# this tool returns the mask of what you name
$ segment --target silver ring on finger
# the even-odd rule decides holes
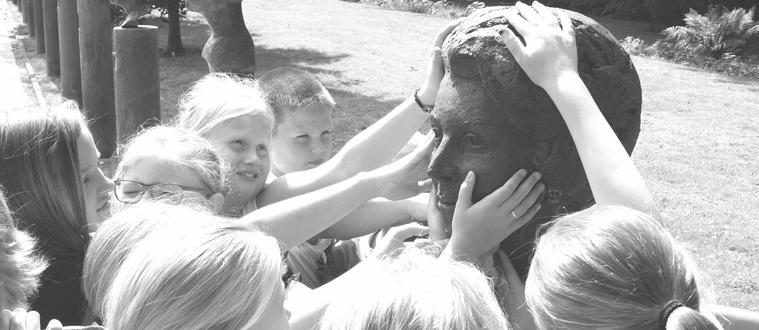
[[[511,214],[514,219],[515,220],[519,218],[516,214],[514,210],[512,210]]]

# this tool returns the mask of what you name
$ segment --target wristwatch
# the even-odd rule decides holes
[[[421,108],[423,112],[428,113],[429,113],[434,109],[434,105],[426,105],[420,100],[418,95],[419,89],[417,89],[414,94],[414,97],[415,101],[420,108]]]

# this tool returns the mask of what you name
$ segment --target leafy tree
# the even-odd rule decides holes
[[[180,25],[180,18],[185,17],[187,11],[186,4],[186,0],[143,0],[151,5],[151,8],[160,10],[162,19],[167,20],[169,25],[168,44],[164,53],[174,56],[184,55],[185,51],[181,40]]]
[[[176,56],[180,56],[186,53],[181,40],[180,23],[180,19],[185,17],[187,11],[186,6],[186,0],[134,0],[129,3],[142,3],[151,9],[159,10],[161,19],[167,22],[169,26],[168,43],[165,50],[165,54]],[[125,18],[127,13],[120,7],[115,5],[111,5],[111,17],[114,25],[120,25]]]

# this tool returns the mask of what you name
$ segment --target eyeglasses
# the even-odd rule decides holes
[[[175,204],[181,203],[184,197],[183,195],[186,191],[199,193],[207,198],[214,194],[211,190],[196,188],[173,184],[161,183],[157,184],[147,185],[134,181],[118,179],[114,181],[114,194],[117,200],[126,203],[135,203],[140,201],[147,192],[150,198]]]

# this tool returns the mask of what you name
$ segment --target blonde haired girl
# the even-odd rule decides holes
[[[468,263],[446,259],[438,259],[421,250],[407,249],[397,258],[373,262],[366,266],[366,283],[341,299],[337,299],[328,306],[320,322],[319,330],[341,330],[362,329],[385,330],[403,329],[416,330],[449,329],[479,329],[502,330],[511,329],[491,289],[488,279],[475,267]]]
[[[649,215],[625,207],[613,206],[599,206],[564,217],[554,222],[538,241],[525,288],[526,299],[539,329],[586,329],[590,328],[621,329],[722,329],[704,309],[704,292],[697,278],[697,271],[686,253],[660,223]]]
[[[198,204],[208,207],[211,211],[220,212],[224,197],[228,190],[227,178],[228,172],[226,164],[207,140],[192,132],[179,128],[163,126],[155,126],[142,131],[128,141],[121,149],[121,159],[114,173],[115,183],[115,198],[123,203],[131,204],[142,200],[146,195],[152,199],[164,199],[175,204]]]
[[[410,98],[365,130],[356,135],[333,157],[318,167],[305,171],[289,173],[277,178],[264,187],[270,168],[269,148],[274,122],[272,111],[266,103],[257,85],[253,82],[225,74],[215,73],[206,76],[193,86],[182,98],[176,126],[194,131],[210,140],[233,169],[230,179],[232,191],[225,201],[224,214],[240,216],[260,207],[330,185],[346,179],[360,172],[374,169],[390,162],[398,151],[428,118],[428,114],[421,110],[415,98]],[[444,74],[439,48],[455,24],[451,24],[441,31],[434,42],[429,72],[423,87],[416,94],[420,103],[428,105],[434,104],[440,82]]]
[[[234,222],[191,211],[179,206],[153,204],[164,211],[155,212],[149,203],[141,203],[119,215],[116,223],[104,225],[98,235],[102,235],[103,245],[93,252],[93,259],[106,260],[101,265],[110,269],[117,268],[116,275],[109,279],[107,270],[96,291],[107,290],[103,307],[105,326],[111,329],[290,329],[312,329],[325,306],[334,299],[336,292],[351,290],[366,285],[362,280],[368,272],[387,271],[384,267],[376,268],[360,265],[345,275],[321,288],[319,296],[304,297],[293,310],[293,318],[284,308],[285,292],[281,277],[283,269],[279,246],[275,239]],[[462,188],[459,210],[454,218],[454,231],[451,241],[442,255],[447,260],[478,260],[522,224],[500,220],[514,208],[510,205],[520,204],[532,185],[511,180],[508,185],[475,204],[470,203],[474,180],[471,175]],[[454,300],[467,293],[470,299],[485,299],[488,310],[470,321],[487,326],[505,325],[485,281],[474,269],[453,263],[456,274],[452,278],[462,281],[450,286],[448,274],[442,273],[439,281],[431,282],[421,290],[431,294],[436,286],[441,292],[449,292]],[[169,221],[148,231],[131,229],[128,221],[134,217],[159,222],[157,218],[186,220]],[[109,239],[114,239],[115,259],[109,256]],[[444,263],[432,271],[446,272],[450,270]],[[407,269],[415,261],[411,260],[399,268]],[[475,242],[466,239],[471,236],[484,238]],[[396,288],[395,293],[405,295]],[[456,290],[474,291],[465,293]]]
[[[129,252],[112,282],[105,301],[104,324],[111,329],[287,329],[287,316],[283,308],[284,296],[284,286],[280,279],[282,272],[282,263],[279,246],[276,240],[264,234],[227,221],[198,213],[192,216],[197,219],[188,223],[173,223],[169,226],[151,232]],[[178,208],[172,212],[186,213]]]
[[[601,113],[578,73],[576,41],[572,22],[566,12],[556,12],[536,2],[530,7],[518,1],[514,9],[506,13],[509,25],[523,37],[521,41],[511,29],[502,30],[503,41],[521,67],[533,82],[545,90],[555,104],[568,127],[582,162],[597,205],[591,208],[559,219],[539,239],[526,284],[526,298],[538,327],[544,329],[583,329],[592,328],[615,329],[722,329],[705,309],[702,290],[696,278],[696,271],[684,253],[661,224],[653,198],[630,158]],[[759,318],[738,310],[716,307],[720,314],[736,324],[732,329],[756,328]]]
[[[91,309],[94,319],[86,322],[103,317],[103,307],[108,290],[120,267],[131,251],[149,234],[160,229],[172,226],[177,227],[186,225],[193,226],[209,219],[205,211],[196,207],[180,207],[164,203],[141,202],[140,204],[128,207],[117,213],[102,225],[94,236],[88,248],[83,267],[82,289]]]

